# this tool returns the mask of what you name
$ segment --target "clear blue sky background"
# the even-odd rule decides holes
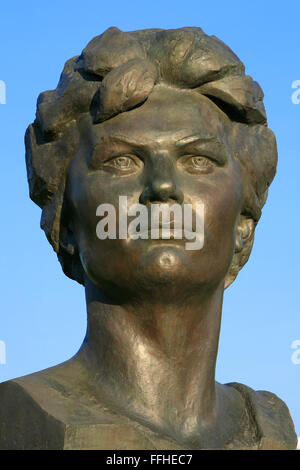
[[[299,55],[300,33],[299,22],[300,4],[296,1],[212,1],[193,0],[93,1],[10,1],[1,3],[0,51],[0,80],[4,80],[7,86],[7,105],[0,105],[0,144],[2,176],[0,185],[1,223],[0,239],[2,248],[0,277],[1,291],[0,340],[6,341],[7,363],[0,366],[0,381],[31,373],[69,359],[78,349],[85,335],[86,323],[84,289],[64,276],[55,255],[39,227],[40,209],[29,200],[25,169],[23,135],[28,124],[34,119],[36,99],[41,91],[55,88],[65,60],[80,53],[90,39],[114,25],[126,31],[152,27],[175,28],[186,26],[201,26],[207,34],[214,34],[230,46],[246,65],[246,72],[255,78],[263,88],[270,126],[277,136],[279,155],[278,172],[273,184],[256,233],[256,239],[251,258],[232,287],[226,291],[217,370],[217,380],[223,383],[237,381],[258,389],[270,390],[286,401],[293,417],[298,435],[300,435],[300,365],[293,365],[291,343],[300,337],[299,292],[299,201],[299,185],[300,165],[299,152],[300,106],[291,103],[291,82],[300,78],[300,64]]]

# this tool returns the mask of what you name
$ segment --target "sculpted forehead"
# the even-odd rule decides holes
[[[180,90],[164,86],[157,86],[143,105],[131,111],[122,113],[109,120],[97,125],[93,125],[91,131],[92,142],[96,144],[101,137],[111,135],[115,133],[143,141],[144,144],[163,141],[164,139],[176,141],[194,133],[200,134],[204,138],[210,138],[215,136],[222,140],[227,126],[231,124],[229,118],[212,102],[207,98],[192,90]]]

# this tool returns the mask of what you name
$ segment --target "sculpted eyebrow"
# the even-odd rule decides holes
[[[176,141],[175,145],[178,147],[184,146],[197,141],[206,142],[211,141],[215,138],[213,137],[205,137],[195,134],[197,135],[193,135],[187,136]]]
[[[88,160],[88,164],[92,164],[95,159],[99,157],[104,159],[112,153],[112,150],[116,152],[121,151],[120,149],[122,145],[134,146],[138,146],[137,142],[124,138],[120,136],[104,136],[96,141],[94,139],[94,145]]]
[[[192,135],[180,139],[175,142],[175,147],[178,149],[188,147],[192,150],[189,151],[203,152],[216,159],[222,164],[226,163],[229,157],[229,153],[225,144],[216,136],[210,136],[206,137],[199,135]],[[123,135],[119,134],[116,135],[104,136],[99,140],[95,144],[92,154],[92,156],[99,152],[104,156],[107,149],[110,151],[115,143],[117,151],[118,145],[122,145],[140,148],[147,147],[145,143]]]
[[[202,151],[211,155],[208,156],[215,157],[221,163],[225,164],[229,157],[229,153],[227,148],[225,144],[218,138],[214,136],[209,137],[205,137],[197,135],[188,136],[183,138],[176,142],[176,147],[180,148],[184,147],[188,147],[192,149],[200,152]]]
[[[183,138],[179,140],[175,143],[176,147],[180,147],[188,145],[194,143],[205,144],[209,143],[216,144],[216,145],[224,147],[225,150],[226,148],[224,144],[218,137],[214,136],[210,136],[206,137],[199,135],[192,135]]]
[[[125,144],[132,146],[140,147],[144,146],[144,143],[136,140],[132,138],[129,138],[125,136],[121,135],[111,135],[109,136],[104,136],[99,140],[95,143],[95,147],[93,148],[97,149],[99,146],[103,146],[112,144],[116,143]]]

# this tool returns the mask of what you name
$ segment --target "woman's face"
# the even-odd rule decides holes
[[[234,251],[236,227],[242,204],[242,181],[240,164],[233,156],[227,138],[232,125],[228,117],[210,100],[194,91],[182,91],[163,86],[157,86],[144,104],[95,126],[88,117],[80,124],[81,144],[69,167],[67,183],[67,197],[71,206],[74,233],[83,267],[87,276],[104,291],[111,295],[132,296],[161,296],[162,301],[169,291],[174,296],[192,293],[202,287],[212,288],[222,283],[231,263]],[[100,219],[95,213],[99,204],[110,203],[116,210],[116,222],[118,227],[119,196],[127,196],[128,206],[139,203],[150,209],[153,204],[166,203],[191,204],[194,211],[197,204],[204,204],[204,244],[201,250],[186,250],[186,240],[144,239],[99,239],[96,233],[96,226]]]

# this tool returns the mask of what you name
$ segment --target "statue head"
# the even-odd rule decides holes
[[[56,89],[42,93],[38,98],[36,119],[26,131],[26,160],[31,199],[42,208],[41,226],[54,249],[66,275],[84,285],[86,276],[100,285],[130,281],[133,286],[137,277],[151,288],[153,275],[159,278],[159,270],[144,240],[136,240],[132,246],[125,240],[98,240],[96,236],[96,206],[105,202],[118,205],[117,196],[127,195],[131,203],[149,204],[159,202],[193,203],[203,201],[205,209],[205,245],[201,251],[175,255],[172,243],[158,246],[160,261],[178,271],[192,282],[199,278],[199,282],[209,285],[225,280],[225,288],[233,281],[248,259],[252,248],[255,228],[266,200],[269,186],[275,174],[277,158],[276,142],[273,133],[268,129],[261,87],[245,73],[243,64],[229,48],[214,36],[208,36],[199,28],[184,28],[173,30],[144,30],[125,33],[113,27],[91,41],[80,55],[67,61]],[[145,265],[152,265],[150,276]],[[133,271],[136,277],[129,278]]]

